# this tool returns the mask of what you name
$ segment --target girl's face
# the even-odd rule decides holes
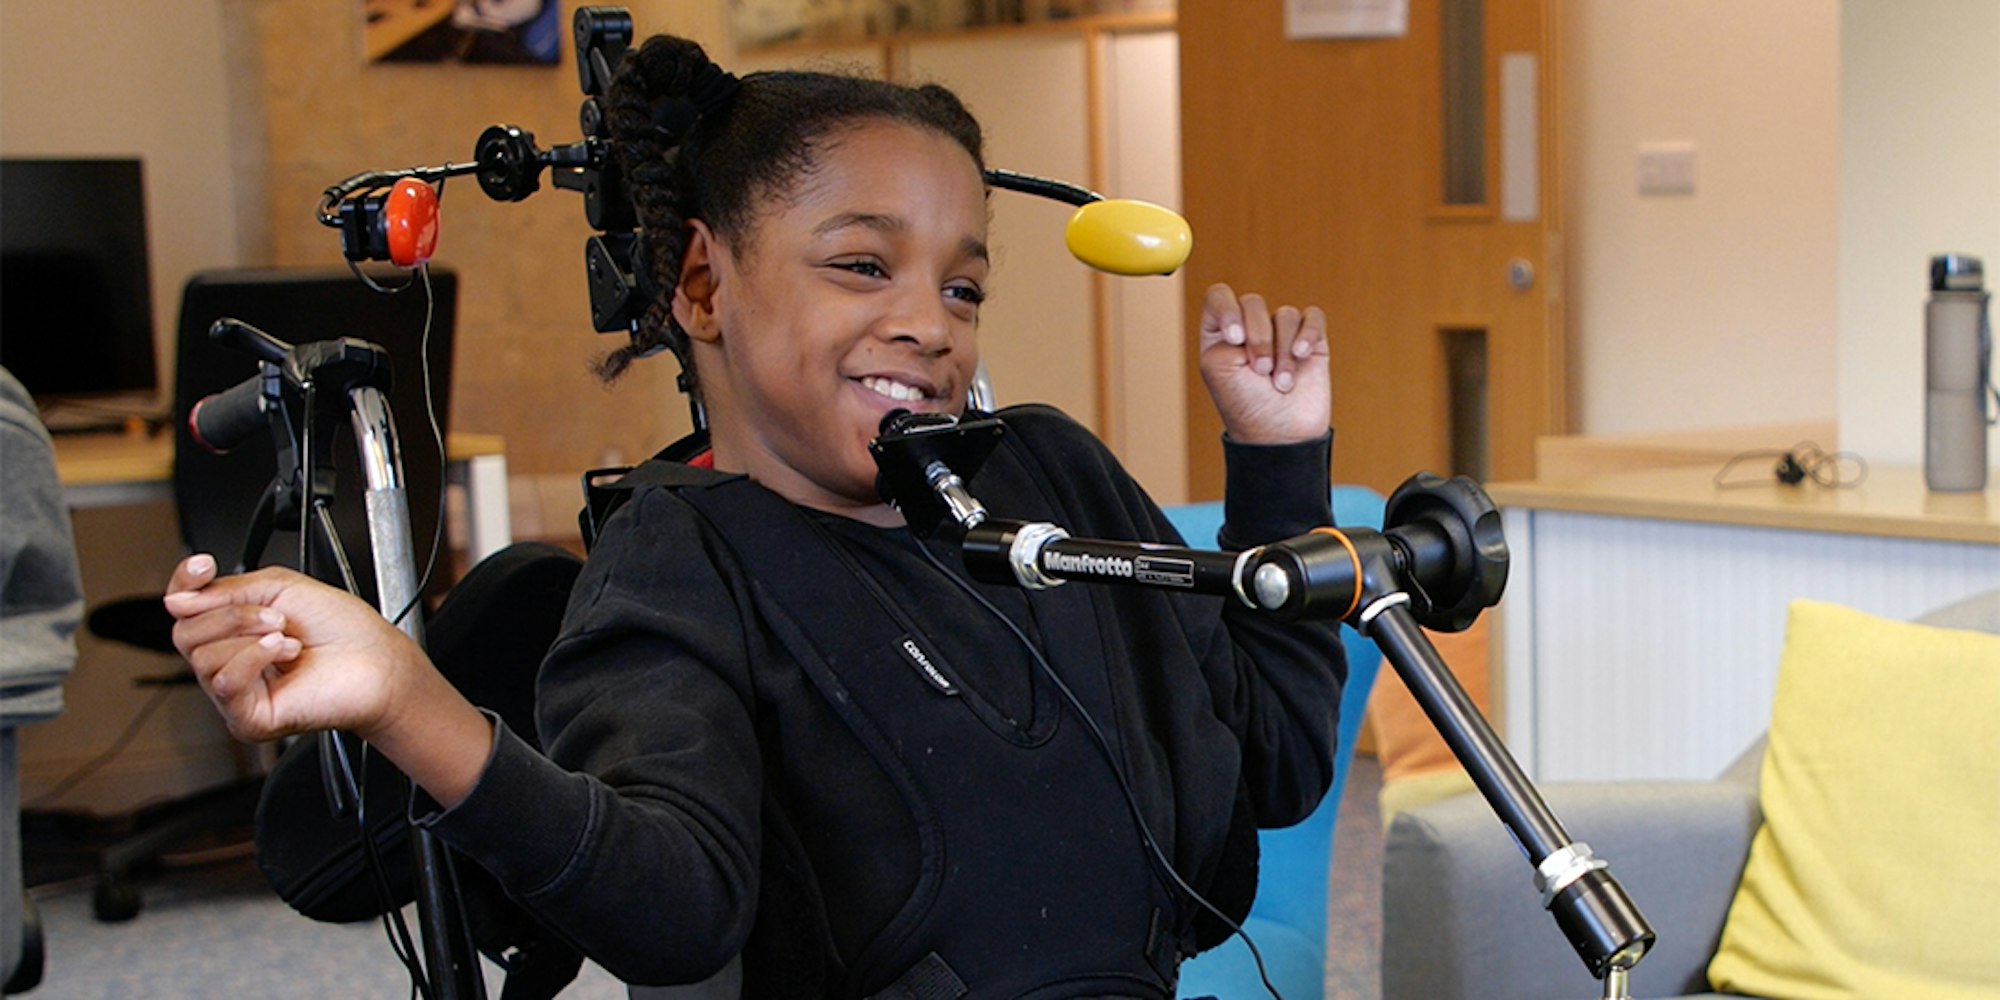
[[[742,472],[795,503],[887,526],[902,522],[875,491],[876,468],[866,447],[891,409],[960,413],[977,365],[976,323],[989,269],[984,181],[972,157],[953,140],[931,131],[893,122],[869,121],[834,134],[788,192],[773,197],[735,246],[726,246],[697,222],[675,311],[694,343],[717,469]]]

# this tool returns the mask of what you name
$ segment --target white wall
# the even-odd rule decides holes
[[[1835,415],[1837,236],[1839,193],[1839,8],[1823,0],[1571,0],[1563,5],[1561,96],[1573,406],[1582,434],[1630,433],[1833,419]],[[1637,192],[1637,146],[1654,141],[1695,142],[1698,187],[1692,196],[1640,196]]]
[[[1187,497],[1186,401],[1183,392],[1186,344],[1194,334],[1184,315],[1183,275],[1104,278],[1110,313],[1112,358],[1110,439],[1125,465],[1160,504],[1184,503]],[[1171,82],[1179,79],[1179,37],[1172,31],[1105,35],[1104,49],[1106,160],[1102,192],[1109,197],[1142,199],[1179,209],[1182,204],[1178,95]]]
[[[1063,229],[1074,208],[1055,202],[1017,195],[997,195],[991,200],[993,269],[981,315],[980,346],[1000,403],[1049,402],[1099,432],[1099,367],[1094,342],[1091,272],[1063,251]],[[1053,32],[1002,36],[971,36],[914,42],[901,50],[904,63],[897,77],[910,83],[935,82],[954,89],[985,128],[988,165],[1087,183],[1090,176],[1089,93],[1083,35]]]
[[[185,277],[199,269],[237,265],[241,258],[235,179],[239,146],[232,128],[230,78],[241,71],[226,55],[225,0],[186,0],[170,4],[139,0],[8,0],[0,6],[0,152],[7,156],[141,157],[144,165],[157,338],[172,330]]]
[[[1929,257],[1940,252],[1966,252],[1984,258],[1990,291],[2000,270],[2000,4],[1989,0],[1849,0],[1842,4],[1841,156],[1838,414],[1843,444],[1876,462],[1922,463],[1924,426],[1923,319]],[[1989,470],[2000,470],[2000,433],[1989,433]]]

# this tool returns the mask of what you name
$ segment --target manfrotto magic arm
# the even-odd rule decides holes
[[[1509,555],[1494,504],[1473,480],[1420,473],[1401,485],[1386,502],[1383,531],[1330,526],[1241,552],[1218,552],[1149,543],[1076,538],[1056,524],[995,519],[965,484],[1006,433],[1002,421],[896,411],[887,417],[872,448],[880,473],[878,487],[920,535],[948,521],[962,536],[963,565],[976,580],[1040,590],[1072,580],[1209,593],[1281,620],[1340,621],[1377,643],[1532,865],[1543,904],[1608,997],[1626,997],[1629,971],[1653,944],[1655,932],[1588,845],[1570,837],[1433,647],[1422,628],[1459,632],[1501,598]]]

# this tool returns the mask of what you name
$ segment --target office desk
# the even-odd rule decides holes
[[[66,502],[74,509],[125,505],[170,499],[174,441],[171,435],[103,434],[61,434],[54,439],[57,470]],[[512,542],[504,442],[498,435],[453,432],[447,436],[447,480],[465,488],[469,561],[473,563]]]
[[[1538,780],[1707,779],[1718,772],[1767,727],[1790,600],[1810,597],[1901,620],[2000,584],[2000,484],[1982,493],[1929,493],[1920,468],[1875,466],[1860,487],[1784,486],[1772,480],[1741,488],[1717,489],[1711,465],[1615,472],[1556,480],[1490,485],[1513,557],[1506,594],[1498,608],[1501,631],[1498,689],[1507,739],[1524,768]]]

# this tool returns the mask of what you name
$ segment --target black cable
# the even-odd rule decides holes
[[[340,205],[358,193],[366,197],[405,178],[414,178],[427,183],[435,181],[440,191],[448,177],[474,172],[480,167],[476,161],[432,166],[367,172],[350,177],[328,188],[323,192],[315,214],[320,223],[333,229],[341,226]]]
[[[424,970],[387,880],[386,869],[368,826],[365,792],[367,745],[362,743],[362,771],[357,775],[347,754],[344,742],[336,732],[325,748],[333,752],[337,770],[352,802],[357,835],[362,845],[370,877],[381,911],[380,918],[394,953],[411,977],[412,997],[430,997],[430,990]],[[346,587],[350,593],[356,592],[357,582],[326,505],[316,504],[317,521],[327,535]]]
[[[310,380],[301,385],[305,418],[301,435],[300,460],[300,478],[296,487],[299,502],[308,506],[313,504],[312,494],[315,480],[314,456],[316,413],[316,383]],[[312,522],[302,519],[298,534],[298,567],[301,574],[318,579],[317,574],[313,572],[312,548],[310,543]]]
[[[1829,488],[1851,488],[1861,485],[1867,478],[1868,468],[1865,460],[1857,453],[1846,451],[1826,452],[1813,442],[1803,442],[1794,449],[1795,456],[1816,483]],[[1852,463],[1857,469],[1851,478],[1842,476],[1840,466],[1843,461]]]
[[[371,290],[383,294],[396,294],[413,286],[417,282],[414,276],[401,284],[393,285],[386,285],[381,283],[360,268],[358,262],[348,259],[347,264],[352,274]]]
[[[358,581],[349,558],[345,551],[343,542],[339,537],[328,504],[315,502],[313,508],[316,520],[326,538],[329,550],[335,561],[344,588],[350,593],[358,593]]]
[[[1050,679],[1072,710],[1076,712],[1115,776],[1129,813],[1137,826],[1156,876],[1163,874],[1180,891],[1219,920],[1235,935],[1242,938],[1251,954],[1264,988],[1277,1000],[1283,1000],[1282,995],[1270,981],[1262,954],[1251,935],[1184,880],[1162,850],[1144,817],[1129,779],[1099,724],[1034,643],[1017,624],[968,582],[952,571],[920,540],[916,546],[926,560],[1005,626],[1027,650],[1041,672]]]
[[[172,684],[161,684],[109,746],[103,751],[57,782],[55,786],[20,807],[21,811],[32,811],[59,798],[86,780],[123,752],[145,723],[165,701],[165,697],[172,689]]]
[[[434,327],[435,297],[427,261],[420,264],[410,280],[400,285],[382,285],[371,278],[350,260],[349,269],[370,289],[382,294],[396,294],[420,283],[425,295],[425,318],[420,340],[420,361],[426,418],[438,458],[440,474],[434,531],[424,569],[408,602],[390,619],[398,627],[423,598],[434,575],[445,530],[448,490],[444,480],[448,464],[447,449],[436,410],[430,346]],[[438,186],[441,200],[443,184],[441,180]]]
[[[367,812],[364,792],[369,750],[364,742],[361,747],[362,763],[358,777],[341,744],[335,740],[339,769],[355,803],[355,825],[380,910],[379,918],[393,952],[410,977],[412,998],[431,996],[431,988],[415,944],[388,882],[385,865],[367,824]]]
[[[1801,441],[1789,450],[1767,449],[1744,451],[1730,457],[1712,478],[1717,489],[1726,489],[1769,484],[1770,480],[1762,476],[1732,479],[1729,474],[1742,463],[1753,460],[1774,460],[1772,476],[1783,485],[1797,485],[1809,479],[1826,488],[1854,488],[1865,482],[1868,474],[1867,462],[1857,453],[1846,451],[1827,452],[1815,442]],[[1853,476],[1843,476],[1843,462],[1854,466]]]
[[[380,921],[393,953],[409,974],[412,998],[432,996],[430,984],[416,947],[388,881],[385,864],[369,828],[365,796],[368,747],[364,742],[361,746],[361,769],[358,775],[347,755],[344,744],[337,736],[330,743],[336,758],[337,768],[353,802],[356,834],[362,846],[371,885],[376,895]]]
[[[354,805],[356,827],[382,912],[381,921],[394,953],[410,976],[412,997],[430,998],[432,990],[398,906],[388,885],[386,869],[368,828],[363,781],[357,777],[337,735],[330,743],[340,773]],[[311,501],[313,518],[300,526],[301,571],[313,577],[307,555],[312,551],[311,538],[315,524],[321,531],[346,591],[358,594],[358,581],[327,504],[316,498]],[[304,482],[309,485],[313,480],[311,441],[313,423],[315,385],[308,381],[304,387],[306,437]]]
[[[330,743],[342,778],[354,805],[355,824],[382,912],[381,920],[394,952],[411,977],[412,997],[431,997],[430,985],[405,922],[388,884],[385,865],[368,827],[365,794],[367,744],[361,744],[362,772],[357,776],[347,756],[344,742],[336,732]],[[315,504],[317,520],[326,536],[346,589],[351,593],[358,593],[358,582],[337,532],[328,507],[324,504]]]
[[[997,168],[989,168],[984,173],[984,178],[990,186],[1046,198],[1079,207],[1103,200],[1103,196],[1073,183]]]

